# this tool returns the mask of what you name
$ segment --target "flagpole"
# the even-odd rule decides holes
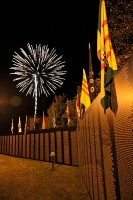
[[[13,120],[12,118],[11,128],[11,132],[13,135],[14,131]]]
[[[44,112],[43,110],[43,114],[42,125],[42,129],[45,129],[46,128],[45,117]]]
[[[24,134],[28,133],[27,132],[27,116],[26,114],[26,118],[24,130]]]
[[[21,131],[22,133],[21,123],[20,116],[19,116],[18,129],[19,134]]]
[[[54,101],[54,106],[53,119],[53,126],[55,129],[56,125],[56,116],[55,107],[55,103]]]
[[[70,122],[69,113],[70,113],[68,103],[68,97],[67,99],[67,109],[66,110],[68,123],[67,123],[69,127]]]

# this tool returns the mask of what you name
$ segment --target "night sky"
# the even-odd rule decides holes
[[[39,11],[40,6],[33,10],[27,7],[26,12],[20,5],[16,8],[6,10],[5,15],[0,17],[0,27],[1,31],[0,42],[0,113],[0,134],[4,134],[10,132],[11,120],[13,117],[15,126],[17,127],[18,119],[19,115],[21,117],[22,125],[23,126],[25,118],[25,114],[29,116],[34,114],[34,99],[31,95],[26,96],[25,93],[20,93],[16,87],[17,82],[13,82],[13,76],[8,74],[12,71],[8,69],[12,66],[12,59],[14,52],[20,53],[20,47],[26,51],[27,51],[27,43],[30,43],[34,48],[36,44],[48,45],[50,49],[55,48],[58,55],[63,55],[62,61],[65,61],[65,66],[64,70],[67,70],[64,83],[62,87],[56,90],[56,95],[62,95],[63,93],[67,95],[68,99],[73,99],[76,94],[77,85],[81,85],[82,81],[82,72],[84,67],[88,76],[88,44],[91,43],[92,55],[92,61],[95,78],[100,70],[100,67],[96,52],[97,34],[98,12],[98,1],[96,1],[92,4],[84,11],[83,8],[86,8],[86,4],[82,9],[79,4],[79,10],[75,7],[71,7],[71,13],[68,9],[69,5],[63,9],[54,10],[54,12],[45,12],[46,7]],[[49,97],[41,96],[38,100],[38,115],[42,115],[43,109],[46,114],[47,109],[52,102],[55,94],[51,94]],[[12,102],[16,95],[21,102],[17,101],[15,106]],[[20,11],[18,7],[22,9]]]

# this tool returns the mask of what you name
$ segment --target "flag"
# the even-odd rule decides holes
[[[42,129],[45,129],[46,127],[46,121],[44,113],[44,112],[43,110],[43,114],[42,125]]]
[[[21,125],[20,117],[19,116],[18,128],[18,132],[22,132]]]
[[[89,92],[87,80],[86,74],[84,68],[83,70],[83,75],[82,84],[81,95],[80,102],[85,106],[85,110],[88,109],[88,108],[91,104]]]
[[[67,98],[67,104],[66,113],[69,117],[70,110],[69,112],[68,100]]]
[[[79,121],[81,116],[80,109],[80,98],[79,94],[77,94],[76,105],[77,118]]]
[[[11,129],[11,133],[13,134],[14,133],[14,129],[13,120],[12,118]]]
[[[68,120],[68,124],[67,122],[68,126],[70,123],[70,117],[69,116],[70,112],[68,104],[68,98],[67,101],[67,105],[66,112]]]
[[[109,35],[107,18],[105,5],[105,1],[104,0],[100,0],[99,7],[99,16],[98,21],[97,40],[97,56],[101,63],[101,104],[104,109],[105,112],[107,108],[110,107],[110,83],[113,77],[117,70],[117,66],[115,56],[111,42]],[[108,63],[106,74],[105,73],[105,61],[109,62]]]
[[[26,117],[24,130],[24,134],[28,133],[27,132],[27,114]]]

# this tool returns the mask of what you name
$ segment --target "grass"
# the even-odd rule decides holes
[[[79,167],[71,166],[66,165],[54,164],[55,170],[51,172],[52,167],[52,163],[34,160],[15,157],[0,154],[0,200],[85,200],[90,199],[87,192],[86,187],[82,178]]]

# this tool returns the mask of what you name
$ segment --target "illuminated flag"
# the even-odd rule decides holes
[[[70,112],[68,104],[68,98],[67,101],[67,105],[66,112],[68,120],[68,126],[70,123],[70,117],[69,116]]]
[[[12,118],[11,129],[11,133],[13,134],[14,133],[14,129],[13,120]]]
[[[22,132],[21,125],[20,117],[19,116],[18,128],[18,132]]]
[[[117,70],[117,66],[115,56],[111,42],[109,35],[107,18],[105,5],[105,1],[104,0],[100,0],[99,7],[99,17],[98,21],[97,40],[97,56],[101,63],[101,104],[104,109],[104,112],[109,106],[110,108],[110,82]],[[105,61],[109,62],[108,63],[107,71],[105,75]]]
[[[80,103],[81,103],[85,106],[85,110],[88,109],[88,108],[91,104],[89,92],[87,80],[86,74],[84,68],[83,70],[83,74],[82,85],[81,94]]]
[[[43,113],[42,125],[42,129],[45,129],[46,127],[46,121],[45,116],[43,111]]]
[[[68,100],[67,98],[67,103],[66,114],[69,115],[70,111],[69,112]]]
[[[24,130],[24,134],[28,133],[27,132],[27,114],[26,117]]]

